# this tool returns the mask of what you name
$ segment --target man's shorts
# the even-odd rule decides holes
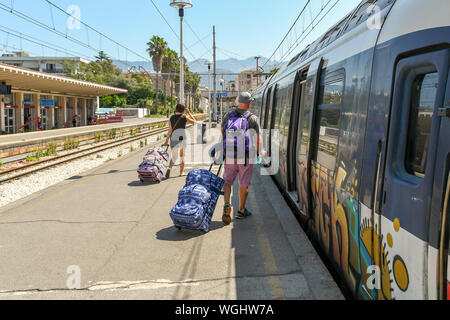
[[[246,166],[242,164],[225,164],[225,168],[224,177],[225,183],[228,184],[233,185],[235,180],[238,175],[239,177],[239,186],[242,188],[248,188],[251,184],[251,180],[253,172],[253,165],[248,165]]]

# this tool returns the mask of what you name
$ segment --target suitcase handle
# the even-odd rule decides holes
[[[164,144],[160,147],[166,147],[165,152],[168,152],[170,145],[168,144]]]
[[[219,176],[223,166],[223,164],[221,164],[218,171],[216,175]],[[210,172],[212,172],[213,167],[215,163],[212,163],[209,169]]]

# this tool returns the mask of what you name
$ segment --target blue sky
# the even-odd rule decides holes
[[[211,59],[210,47],[212,47],[212,26],[216,25],[217,55],[218,59],[237,58],[246,58],[258,55],[269,57],[282,39],[308,0],[193,0],[194,7],[186,11],[185,19],[189,25],[185,25],[185,45],[191,48],[184,54],[189,61],[199,58]],[[154,34],[164,38],[172,49],[179,51],[179,41],[158,13],[150,0],[50,0],[67,11],[70,5],[79,6],[82,20],[123,45],[146,57],[146,43]],[[0,0],[0,4],[17,10],[68,35],[88,44],[96,49],[103,50],[113,57],[131,61],[143,59],[130,53],[84,27],[73,30],[67,28],[67,16],[53,8],[44,0]],[[67,54],[22,40],[12,35],[13,31],[49,42],[54,46],[58,46],[92,58],[96,53],[23,20],[7,11],[0,10],[0,31],[0,45],[5,50],[23,49],[34,55],[53,55],[62,56]],[[330,13],[314,30],[299,48],[314,40],[356,6],[361,0],[341,0]],[[179,34],[179,20],[177,10],[169,7],[170,0],[153,0],[174,30]],[[312,10],[314,15],[322,4],[330,0],[312,0],[313,5]],[[199,42],[194,32],[202,39],[204,43]],[[13,30],[9,35],[3,31]]]

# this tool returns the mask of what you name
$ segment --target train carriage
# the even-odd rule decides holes
[[[265,146],[270,156],[279,153],[279,169],[273,178],[298,210],[299,217],[312,232],[340,276],[355,297],[365,299],[450,299],[449,229],[450,159],[450,86],[449,75],[450,53],[450,2],[446,0],[363,0],[357,8],[320,38],[297,55],[254,93],[256,100],[252,107],[265,131]]]

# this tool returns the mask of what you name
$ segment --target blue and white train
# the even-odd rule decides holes
[[[357,299],[450,299],[449,229],[450,211],[450,84],[449,75],[450,53],[450,0],[363,0],[355,10],[299,54],[254,92],[256,100],[251,109],[259,117],[263,128],[280,132],[279,144],[265,145],[268,151],[279,148],[281,170],[273,177],[297,210],[298,216],[318,242],[342,280]]]

